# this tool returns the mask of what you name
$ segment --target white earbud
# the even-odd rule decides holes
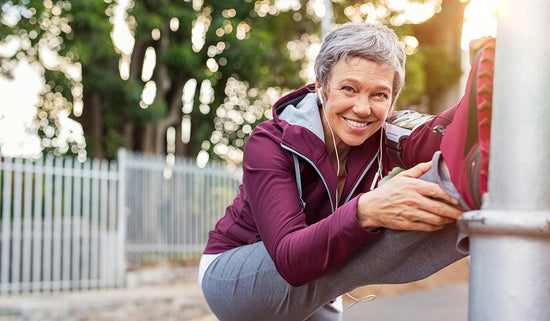
[[[319,87],[317,90],[319,100],[320,100],[322,106],[324,103],[322,96],[322,87]]]

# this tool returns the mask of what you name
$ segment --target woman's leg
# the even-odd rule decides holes
[[[338,320],[339,313],[324,313],[331,307],[326,305],[335,298],[358,287],[370,284],[406,283],[425,278],[467,255],[457,249],[458,229],[455,224],[449,224],[442,230],[430,232],[384,230],[379,236],[347,260],[340,268],[320,279],[300,287],[292,287],[279,275],[262,242],[244,246],[223,253],[212,263],[206,272],[202,282],[203,292],[210,307],[220,320],[306,320],[310,317],[320,321],[321,315],[332,315],[323,320]],[[421,179],[439,183],[446,191],[457,199],[462,199],[440,167],[440,156],[438,152],[434,157],[434,167]],[[318,310],[320,315],[315,315]]]
[[[495,39],[489,39],[477,53],[469,75],[465,93],[454,114],[452,121],[445,129],[441,142],[441,152],[449,169],[451,180],[456,188],[466,200],[471,208],[479,209],[482,205],[483,196],[487,191],[488,174],[490,147],[493,83],[495,48]]]
[[[477,44],[483,44],[475,56],[467,81],[464,95],[457,105],[426,121],[426,116],[413,111],[397,111],[388,118],[385,129],[386,135],[386,151],[393,162],[404,168],[409,168],[421,162],[426,161],[425,157],[437,151],[433,148],[438,146],[448,167],[449,175],[453,184],[472,209],[479,209],[482,205],[482,201],[487,191],[492,109],[492,96],[495,49],[495,38],[486,38]]]

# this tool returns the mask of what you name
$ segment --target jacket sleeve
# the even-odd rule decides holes
[[[256,131],[248,140],[244,151],[243,168],[243,181],[248,197],[248,201],[262,240],[279,273],[292,286],[301,286],[324,276],[344,262],[350,255],[363,246],[376,235],[362,228],[356,218],[357,197],[342,206],[331,215],[311,225],[307,225],[304,211],[300,204],[294,171],[292,156],[269,137]]]
[[[409,136],[401,142],[402,150],[402,159],[408,169],[420,163],[430,161],[434,153],[440,149],[440,147],[442,136],[441,132],[436,130],[439,127],[444,128],[452,122],[457,106],[455,106],[437,115],[432,119],[414,129]]]

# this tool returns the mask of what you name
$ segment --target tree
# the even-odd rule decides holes
[[[425,57],[424,70],[426,74],[426,93],[429,98],[429,111],[434,114],[450,107],[456,102],[456,97],[460,97],[458,82],[462,73],[461,68],[461,48],[462,26],[464,19],[464,10],[470,1],[452,0],[444,0],[441,5],[440,11],[424,23],[412,26],[415,37],[419,40],[419,50]]]
[[[135,43],[131,55],[128,75],[121,78],[118,71],[121,58],[111,39],[112,25],[108,18],[113,19],[116,7],[113,3],[81,0],[53,2],[49,1],[22,0],[6,2],[2,7],[3,13],[15,10],[18,14],[16,23],[0,31],[1,36],[17,35],[32,42],[27,46],[21,46],[13,58],[25,56],[40,62],[40,50],[53,38],[57,44],[49,48],[67,63],[81,66],[83,101],[83,113],[73,112],[86,133],[87,149],[90,156],[113,157],[119,147],[154,153],[165,152],[167,127],[181,128],[183,88],[187,84],[197,84],[199,88],[191,98],[192,105],[186,117],[191,118],[192,141],[186,145],[178,144],[175,149],[180,155],[194,155],[201,147],[202,142],[209,139],[214,129],[215,106],[223,103],[228,90],[236,90],[237,85],[227,88],[228,83],[252,84],[256,87],[267,88],[275,86],[295,87],[303,81],[295,71],[301,62],[290,59],[286,45],[288,38],[279,37],[278,32],[293,21],[295,12],[277,12],[267,1],[208,1],[199,6],[196,1],[143,0],[131,3],[126,12],[126,21],[132,30]],[[62,96],[63,103],[47,104],[45,99],[39,109],[49,122],[59,110],[70,110],[75,97],[69,89],[78,83],[60,68],[45,68],[46,92],[53,91]],[[141,76],[146,54],[155,53],[156,60],[154,72],[146,79]],[[237,107],[246,110],[262,99],[260,92],[253,96],[249,96]],[[261,113],[247,113],[247,121],[254,123],[266,118]],[[153,99],[143,97],[148,86],[157,89]],[[308,29],[307,23],[302,23],[300,28],[295,29],[297,37]],[[241,135],[237,129],[229,135]],[[227,128],[222,135],[227,135],[231,128]],[[56,106],[55,110],[45,106]]]
[[[132,1],[125,7],[106,0],[102,2],[82,0],[63,1],[11,0],[2,5],[2,18],[9,12],[16,12],[15,23],[1,26],[0,35],[4,40],[8,36],[22,39],[18,53],[4,60],[3,70],[8,70],[9,60],[27,57],[45,65],[44,76],[47,84],[36,120],[47,126],[38,132],[43,136],[51,135],[60,110],[71,113],[84,129],[88,156],[113,158],[120,147],[148,153],[196,156],[199,151],[208,152],[210,157],[238,161],[246,138],[256,124],[270,117],[270,106],[285,91],[302,86],[306,79],[299,71],[310,62],[305,49],[311,44],[320,44],[320,19],[315,11],[314,2],[302,0],[279,7],[269,0],[212,0],[208,1],[144,0]],[[400,105],[405,106],[419,103],[426,86],[423,67],[425,54],[415,53],[413,45],[409,51],[406,85],[400,97]],[[372,9],[382,8],[385,3],[348,0],[334,3],[337,23],[371,20]],[[57,54],[59,64],[49,68],[41,58],[41,47]],[[116,38],[120,30],[114,21],[123,21],[130,41],[126,46],[117,43]],[[412,32],[410,24],[402,22],[393,28],[405,40]],[[387,24],[395,23],[401,12],[386,10],[387,15],[376,18]],[[73,66],[80,70],[79,77],[74,77],[67,66]],[[83,144],[77,144],[73,151],[80,152]]]

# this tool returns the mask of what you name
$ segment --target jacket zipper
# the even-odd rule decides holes
[[[344,203],[347,203],[350,199],[353,194],[357,188],[359,184],[370,169],[373,164],[375,161],[379,156],[375,156],[370,162],[367,166],[363,171],[353,188],[351,190],[346,199]],[[378,155],[378,154],[379,153],[375,154]],[[376,179],[376,178],[377,177],[373,178]]]
[[[331,207],[331,211],[334,212],[335,208],[333,200],[327,183],[324,177],[316,165],[309,159],[305,156],[293,149],[281,143],[281,147],[286,150],[297,155],[306,161],[311,165],[312,165],[320,177],[324,185],[330,200]]]
[[[281,147],[286,150],[297,155],[309,163],[313,167],[320,177],[323,182],[326,190],[329,197],[332,212],[334,213],[335,209],[335,205],[333,201],[331,193],[327,183],[324,177],[318,168],[310,159],[293,149],[281,143]],[[378,157],[374,157],[363,171],[360,176],[353,188],[349,192],[345,201],[344,204],[348,202],[360,183],[371,167],[377,158]]]

